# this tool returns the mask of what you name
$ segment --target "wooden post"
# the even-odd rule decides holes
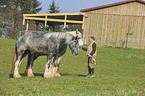
[[[47,16],[45,16],[45,22],[44,31],[46,31],[47,21]]]
[[[25,25],[25,16],[23,16],[23,25]]]
[[[36,25],[36,31],[38,31],[38,29],[39,21],[35,21]]]
[[[26,31],[28,31],[29,23],[28,19],[27,22]]]
[[[88,19],[87,17],[86,26],[86,32],[84,33],[85,35],[85,45],[87,42],[87,31],[88,23]]]
[[[66,27],[66,25],[67,15],[65,15],[64,26],[65,29]]]
[[[84,29],[84,28],[85,16],[83,16],[83,18],[82,29]]]

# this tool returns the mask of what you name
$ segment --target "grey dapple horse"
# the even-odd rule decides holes
[[[27,76],[31,77],[35,76],[34,75],[32,71],[32,68],[33,62],[37,57],[43,55],[47,55],[47,61],[44,74],[44,78],[47,78],[55,76],[60,76],[60,74],[58,72],[59,63],[62,56],[66,51],[67,46],[68,44],[70,49],[72,53],[72,54],[77,55],[79,52],[79,47],[83,46],[82,37],[81,33],[78,31],[73,31],[71,32],[55,32],[43,34],[29,34],[29,33],[22,36],[17,40],[15,47],[15,57],[13,61],[13,64],[11,72],[14,73],[13,77],[16,78],[17,78],[21,77],[18,71],[20,65],[24,57],[28,54],[28,59],[27,63],[26,72]],[[53,75],[52,73],[52,63],[54,63]]]

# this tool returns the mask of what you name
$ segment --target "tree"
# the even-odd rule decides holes
[[[38,1],[36,0],[20,0],[20,7],[22,14],[35,14],[39,12],[42,8],[41,6],[40,8],[38,7],[42,4]]]
[[[48,11],[49,9],[48,13],[59,13],[60,12],[59,8],[61,7],[55,5],[55,1],[53,0],[52,0],[52,4],[49,5],[49,7]]]
[[[57,6],[56,7],[55,0],[52,0],[52,4],[50,4],[48,9],[48,13],[59,13],[60,11],[59,7],[60,8],[61,7]],[[51,29],[52,26],[52,30],[55,31],[59,31],[63,28],[59,25],[50,24],[52,25],[50,25],[49,23],[49,27],[45,30],[47,30]]]
[[[42,4],[36,0],[1,0],[0,5],[0,11],[1,9],[0,16],[0,35],[5,37],[6,38],[13,38],[15,39],[19,37],[19,31],[22,31],[23,27],[22,23],[22,19],[24,12],[25,14],[28,13],[37,13],[42,9],[38,7]]]
[[[20,13],[20,9],[19,11],[18,8],[19,5],[17,0],[2,0],[2,2],[0,4],[0,8],[1,10],[0,15],[1,21],[0,19],[1,28],[0,26],[1,34],[2,35],[7,38],[17,38],[17,33],[15,29],[18,29],[17,25],[19,25],[15,22],[19,21],[19,16],[18,14]]]
[[[20,0],[20,4],[21,14],[35,14],[39,12],[42,8],[43,7],[39,7],[41,4],[42,3],[37,0]],[[36,22],[34,21],[29,21],[29,29],[32,30],[36,30],[35,26]]]

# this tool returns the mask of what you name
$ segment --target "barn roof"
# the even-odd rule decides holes
[[[121,5],[129,3],[136,2],[143,4],[145,4],[145,1],[141,0],[128,0],[120,2],[119,2],[106,5],[95,7],[90,8],[86,9],[83,9],[79,11],[82,12],[86,12],[96,10],[102,9],[115,6]]]

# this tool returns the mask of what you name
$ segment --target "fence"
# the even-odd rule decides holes
[[[96,41],[98,46],[104,46],[104,45],[116,47],[126,47],[140,49],[145,49],[145,16],[140,16],[122,15],[105,14],[93,13],[87,13],[88,19],[85,20],[85,26],[84,33],[85,35],[83,37],[85,43],[85,39],[87,44],[89,43],[89,38],[92,34],[93,35],[96,37]]]

